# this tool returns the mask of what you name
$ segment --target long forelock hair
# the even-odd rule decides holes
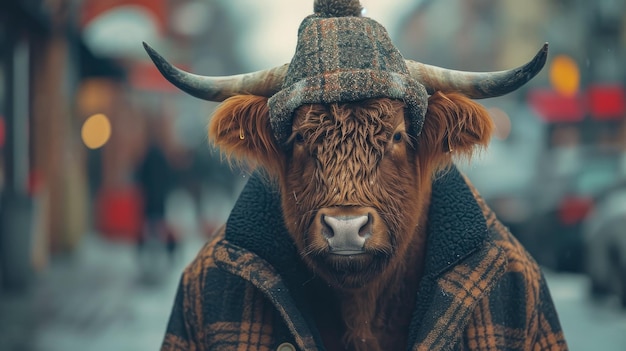
[[[308,105],[296,110],[294,132],[290,138],[290,142],[300,137],[302,146],[306,148],[306,158],[313,157],[314,161],[306,160],[298,173],[294,169],[287,171],[287,186],[293,194],[287,194],[295,206],[288,206],[288,212],[298,218],[297,231],[302,233],[312,222],[316,213],[316,209],[340,205],[366,206],[375,208],[393,232],[399,231],[402,227],[402,222],[397,213],[406,213],[407,194],[406,187],[411,187],[409,174],[413,169],[393,169],[388,169],[378,166],[389,148],[389,141],[396,126],[390,116],[396,115],[405,107],[401,101],[387,99],[374,99],[355,103],[320,105]],[[389,247],[383,249],[389,251],[396,245],[396,238],[391,235]],[[412,148],[408,136],[404,136],[410,148]],[[291,160],[296,164],[302,160]]]

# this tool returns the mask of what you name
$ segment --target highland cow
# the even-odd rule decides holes
[[[304,19],[298,33],[298,46],[290,64],[264,71],[229,77],[202,77],[174,68],[146,44],[146,49],[164,76],[182,90],[202,99],[223,102],[213,114],[208,136],[231,160],[247,160],[258,169],[241,194],[225,226],[184,271],[162,350],[563,350],[567,348],[544,277],[536,263],[494,215],[469,182],[454,166],[453,156],[470,157],[476,148],[487,146],[494,127],[486,110],[472,99],[500,96],[519,88],[538,73],[546,61],[547,45],[527,64],[508,71],[480,73],[453,71],[404,59],[392,43],[385,29],[373,19],[362,17],[358,0],[317,0],[312,15]]]

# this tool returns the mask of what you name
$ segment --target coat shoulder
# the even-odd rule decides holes
[[[238,306],[243,298],[239,293],[249,288],[250,283],[240,277],[224,269],[224,265],[220,263],[220,256],[223,255],[224,247],[231,247],[225,237],[225,227],[222,227],[209,242],[202,247],[196,256],[187,266],[182,274],[181,283],[182,290],[186,292],[190,300],[197,306],[201,306],[205,311],[208,306],[214,306],[209,309],[227,309],[234,304]],[[224,295],[224,291],[230,291],[234,293]]]
[[[225,226],[222,226],[215,234],[210,241],[207,242],[199,251],[191,262],[186,267],[183,273],[183,285],[186,285],[190,281],[198,281],[201,277],[206,275],[210,271],[217,270],[214,257],[214,253],[216,246],[220,244],[224,240]]]
[[[535,274],[534,279],[538,279],[540,274],[538,265],[534,259],[525,248],[510,231],[510,230],[499,221],[495,212],[489,206],[479,192],[473,185],[469,179],[465,176],[465,180],[484,216],[489,233],[489,239],[497,246],[503,249],[508,261],[509,269],[514,268],[510,266],[524,266],[533,270]]]
[[[506,259],[504,273],[488,297],[481,302],[476,311],[480,316],[473,319],[466,331],[465,340],[468,345],[477,347],[481,342],[494,345],[499,350],[521,350],[536,349],[561,351],[568,349],[552,299],[542,270],[533,257],[509,230],[498,220],[497,216],[467,179],[466,180],[483,214],[488,228],[488,241],[500,249]],[[490,325],[483,325],[486,320],[490,321]]]
[[[270,350],[276,347],[275,336],[277,327],[273,325],[275,311],[262,293],[250,282],[224,268],[224,255],[236,257],[237,253],[224,237],[225,229],[221,228],[212,240],[205,245],[185,269],[183,273],[168,325],[162,350],[174,351],[207,349],[216,350],[237,350],[241,349]]]

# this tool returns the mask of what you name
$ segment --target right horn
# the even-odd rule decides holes
[[[175,67],[168,62],[145,42],[143,44],[145,49],[158,69],[165,78],[174,85],[183,91],[195,97],[209,101],[220,102],[234,95],[248,94],[260,96],[270,97],[281,89],[289,65],[287,64],[273,68],[245,74],[221,77],[200,76],[183,71]]]
[[[411,77],[415,79],[426,87],[427,93],[432,94],[437,91],[450,92],[459,92],[471,98],[476,99],[488,98],[500,96],[511,92],[517,89],[526,83],[531,79],[542,69],[546,62],[548,51],[548,43],[545,43],[533,59],[526,64],[517,68],[509,70],[494,72],[469,72],[452,70],[408,60],[406,62]]]

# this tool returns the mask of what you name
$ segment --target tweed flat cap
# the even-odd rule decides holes
[[[386,30],[382,25],[372,19],[360,16],[360,6],[358,1],[346,0],[320,0],[315,2],[314,10],[320,11],[305,18],[299,27],[297,46],[281,90],[269,99],[270,120],[276,139],[283,144],[291,133],[293,112],[303,104],[354,102],[374,98],[392,98],[404,101],[407,106],[409,125],[408,132],[415,136],[419,135],[422,127],[427,106],[428,95],[424,86],[410,76],[404,58],[392,43]]]

